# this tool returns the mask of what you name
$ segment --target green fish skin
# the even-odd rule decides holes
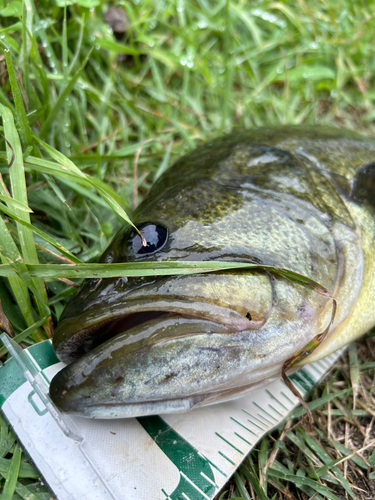
[[[315,361],[349,343],[375,325],[375,140],[351,132],[327,128],[288,127],[262,128],[230,135],[210,142],[186,155],[160,177],[134,215],[134,223],[140,228],[149,243],[143,254],[138,234],[129,226],[120,231],[101,258],[102,262],[222,260],[226,261],[256,263],[286,268],[313,279],[327,288],[337,301],[337,312],[327,338],[304,362]],[[311,339],[326,328],[331,318],[332,300],[299,285],[260,269],[167,277],[147,277],[86,280],[64,312],[52,340],[58,357],[68,365],[53,378],[50,389],[51,398],[62,411],[93,418],[117,418],[186,411],[194,407],[230,400],[280,376],[283,364],[302,349]]]

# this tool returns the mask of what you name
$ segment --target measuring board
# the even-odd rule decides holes
[[[32,459],[47,483],[59,500],[204,500],[210,500],[217,494],[260,438],[284,420],[299,403],[281,379],[277,380],[237,400],[205,407],[181,414],[110,420],[93,420],[61,414],[48,399],[48,385],[53,376],[65,366],[57,359],[50,342],[45,341],[23,350],[3,333],[0,338],[13,356],[0,369],[0,408],[12,426],[24,448]],[[337,352],[320,361],[305,366],[290,376],[302,394],[310,390],[336,361],[342,352]]]

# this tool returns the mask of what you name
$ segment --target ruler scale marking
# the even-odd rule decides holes
[[[219,454],[225,459],[232,465],[235,466],[235,463],[224,454],[223,452],[219,451],[218,450],[218,454]]]
[[[258,404],[254,402],[253,401],[254,406],[255,406],[262,411],[269,417],[277,422],[277,419],[274,417],[268,412]],[[264,416],[263,418],[265,418],[267,420]]]
[[[218,487],[217,483],[212,481],[208,476],[201,471],[200,474],[200,475],[214,486],[216,487],[214,488],[218,488]]]
[[[192,480],[185,474],[181,471],[180,472],[181,476],[191,485],[202,495],[207,499],[209,500],[210,497],[207,496]]]
[[[281,407],[287,411],[289,411],[287,407],[278,399],[267,389],[266,388],[266,393],[281,406],[283,406]]]
[[[221,474],[226,478],[228,477],[228,475],[222,471],[219,467],[206,457],[203,453],[199,453],[199,455],[203,458],[213,467]]]
[[[255,436],[257,436],[257,434],[255,433],[250,429],[243,424],[241,423],[233,417],[231,417],[232,422],[233,421],[242,427],[249,432]]]
[[[284,415],[282,414],[274,407],[270,404],[267,405],[276,413],[281,417],[284,417]]]
[[[215,432],[215,435],[222,439],[224,442],[230,446],[236,451],[242,455],[244,455],[244,453],[236,447],[226,439],[217,432]]]
[[[234,434],[238,437],[244,441],[250,446],[253,445],[248,441],[242,436],[236,432]]]

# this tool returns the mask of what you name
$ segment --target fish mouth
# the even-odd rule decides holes
[[[271,318],[272,304],[272,286],[268,274],[251,272],[237,275],[219,274],[210,276],[178,277],[172,281],[166,279],[133,281],[122,287],[116,282],[105,283],[92,291],[89,282],[67,307],[54,335],[53,343],[57,356],[68,365],[55,376],[51,383],[50,394],[54,403],[63,411],[93,418],[115,418],[185,411],[198,405],[217,401],[224,390],[238,392],[237,388],[254,382],[248,375],[248,359],[256,369],[270,350],[263,343],[263,325]],[[262,372],[261,379],[275,373]],[[254,340],[257,344],[255,351],[251,346]]]
[[[53,338],[54,348],[59,359],[65,363],[69,364],[100,345],[117,336],[129,334],[129,343],[137,341],[137,335],[132,335],[133,331],[143,324],[169,318],[183,318],[217,325],[219,332],[223,327],[228,334],[246,330],[259,329],[265,322],[266,318],[257,317],[249,311],[238,311],[204,302],[180,300],[169,301],[168,299],[156,299],[152,304],[146,301],[131,301],[121,307],[122,311],[104,310],[101,315],[98,311],[94,315],[85,313],[80,316],[66,319],[59,323]],[[77,325],[82,325],[78,330]]]
[[[118,318],[107,324],[116,335],[67,366],[55,375],[50,386],[50,396],[58,408],[67,413],[85,416],[89,418],[123,418],[156,414],[185,412],[195,407],[232,399],[254,387],[254,383],[244,379],[239,384],[229,369],[220,374],[222,357],[229,356],[232,365],[236,365],[243,348],[243,341],[252,336],[248,329],[244,331],[206,319],[162,311],[149,311],[145,314],[136,313]],[[259,373],[262,380],[270,377],[269,369],[261,368]],[[216,384],[211,386],[212,378],[216,378]],[[195,386],[190,388],[189,379]]]
[[[151,278],[113,279],[96,283],[89,280],[84,283],[72,301],[67,306],[53,335],[53,345],[58,358],[67,364],[82,356],[94,348],[126,330],[130,332],[135,326],[166,314],[172,314],[193,319],[199,318],[229,327],[234,332],[261,328],[272,312],[273,291],[270,278],[267,274],[255,271],[234,274],[228,272],[206,275],[183,276]]]

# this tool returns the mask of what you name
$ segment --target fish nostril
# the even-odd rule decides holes
[[[247,311],[246,318],[250,320],[248,321],[252,321],[252,317],[249,311],[248,313]]]

